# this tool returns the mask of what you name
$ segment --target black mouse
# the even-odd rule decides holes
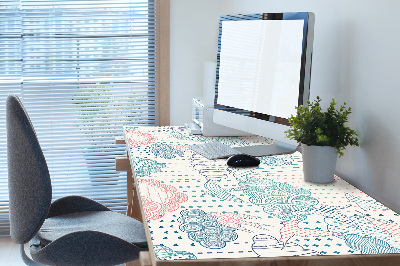
[[[260,164],[260,160],[257,158],[250,155],[244,154],[236,154],[238,155],[234,155],[228,158],[227,163],[228,166],[237,167],[244,167],[257,166]]]

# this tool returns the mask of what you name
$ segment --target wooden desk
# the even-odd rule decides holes
[[[227,167],[224,160],[208,160],[188,149],[188,145],[214,140],[218,140],[231,146],[252,145],[269,142],[263,138],[255,137],[214,137],[192,136],[182,127],[125,127],[124,132],[130,162],[136,176],[135,183],[140,193],[139,200],[131,204],[139,204],[149,243],[149,255],[146,259],[151,261],[152,265],[230,265],[381,265],[400,265],[400,216],[335,175],[334,183],[322,185],[304,182],[302,170],[301,154],[262,157],[260,166],[252,168],[233,168]]]

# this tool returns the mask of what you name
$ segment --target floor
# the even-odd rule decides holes
[[[20,246],[16,244],[12,241],[10,237],[0,237],[0,266],[24,266],[25,264],[22,260],[21,256],[20,255]],[[130,262],[124,265],[129,266],[140,266],[140,264],[138,260],[136,261]],[[28,245],[25,245],[25,253],[29,255],[29,250]]]
[[[0,266],[21,266],[25,265],[21,258],[20,253],[20,246],[12,242],[11,238],[9,237],[0,237]]]

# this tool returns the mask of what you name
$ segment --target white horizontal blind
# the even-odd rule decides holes
[[[0,84],[0,105],[2,109],[0,125],[1,164],[0,173],[0,234],[8,234],[8,205],[5,124],[5,98],[10,93],[15,93],[20,96],[32,120],[49,167],[53,188],[53,199],[72,194],[85,196],[96,200],[117,211],[124,211],[126,207],[126,174],[115,171],[114,161],[115,155],[125,155],[125,147],[114,143],[115,137],[122,135],[122,125],[154,125],[158,123],[156,87],[157,73],[157,64],[155,4],[152,0],[147,1],[121,0],[100,0],[92,1],[70,0],[22,0],[1,2],[0,18],[7,23],[0,23],[0,73],[2,80]]]
[[[9,93],[21,93],[21,70],[22,72],[20,52],[21,48],[21,38],[22,34],[20,26],[21,22],[19,4],[19,0],[7,0],[5,1],[0,1],[0,235],[9,235],[8,202],[7,161],[6,138],[6,132],[5,121],[6,117],[5,104],[6,98]]]

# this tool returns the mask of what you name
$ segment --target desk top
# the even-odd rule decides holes
[[[209,160],[191,151],[187,145],[218,140],[230,146],[258,145],[271,142],[262,137],[206,137],[199,135],[190,135],[184,127],[128,127],[124,127],[125,140],[129,148],[129,157],[135,173],[154,251],[158,260],[262,257],[330,255],[400,253],[400,219],[399,215],[337,176],[332,184],[318,184],[305,182],[303,178],[301,154],[297,152],[290,155],[260,157],[261,163],[258,167],[246,168],[232,168],[227,166],[225,159]]]

